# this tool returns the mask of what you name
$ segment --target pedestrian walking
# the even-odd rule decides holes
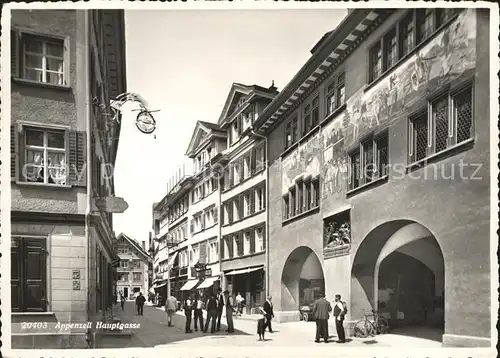
[[[259,308],[259,309],[262,316],[257,322],[257,333],[259,336],[259,341],[265,341],[265,331],[267,318],[266,313],[262,307]]]
[[[193,309],[192,304],[191,295],[188,295],[187,299],[185,300],[184,307],[184,311],[186,319],[185,326],[185,333],[192,333],[191,327],[192,315],[192,311]]]
[[[325,295],[321,292],[320,298],[314,302],[313,307],[313,316],[316,322],[316,333],[315,342],[319,343],[321,338],[323,338],[325,343],[328,343],[329,335],[328,324],[328,320],[330,316],[332,309],[330,302],[326,300]]]
[[[239,292],[238,293],[235,299],[236,301],[237,314],[241,315],[243,311],[243,298]]]
[[[125,298],[123,294],[121,294],[120,297],[120,302],[122,310],[123,312],[124,308]]]
[[[167,316],[167,321],[168,327],[172,327],[172,320],[173,316],[177,310],[177,304],[178,306],[177,300],[174,296],[170,295],[167,299],[165,305],[165,309]]]
[[[346,342],[344,326],[343,325],[344,319],[347,312],[347,304],[341,300],[341,295],[336,293],[335,298],[335,304],[333,312],[334,314],[336,327],[338,338],[337,343],[344,343]]]
[[[272,296],[268,296],[268,297],[265,303],[264,302],[263,308],[266,314],[266,329],[268,326],[270,334],[271,333],[273,333],[271,322],[272,318],[274,318],[274,314],[272,300]]]
[[[233,298],[229,295],[229,291],[225,289],[224,293],[226,312],[227,329],[226,332],[229,333],[234,333],[233,311]]]
[[[142,294],[142,292],[140,292],[136,299],[137,314],[139,315],[143,315],[143,310],[146,299],[145,298]]]
[[[196,294],[193,306],[194,308],[194,327],[195,331],[198,331],[198,321],[201,332],[204,328],[203,319],[203,315],[204,303],[201,296],[198,294]]]
[[[217,294],[216,298],[217,302],[217,331],[220,331],[221,323],[221,319],[223,311],[224,305],[224,297],[223,297],[221,288],[218,288],[217,290]]]
[[[209,323],[211,323],[211,333],[214,333],[216,328],[216,322],[218,313],[217,308],[217,302],[216,298],[214,294],[211,294],[206,303],[207,314],[207,318],[203,332],[205,333],[208,331]]]

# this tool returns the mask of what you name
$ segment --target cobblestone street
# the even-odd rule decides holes
[[[206,334],[199,331],[188,334],[184,332],[185,317],[181,311],[174,316],[174,327],[168,327],[166,321],[166,315],[163,308],[149,306],[145,306],[143,316],[136,316],[134,302],[126,302],[125,311],[121,312],[119,305],[115,306],[116,314],[122,318],[122,323],[133,322],[140,323],[140,328],[133,330],[131,336],[107,336],[101,342],[98,348],[119,348],[152,347],[165,348],[174,346],[179,348],[193,346],[203,347],[228,346],[242,346],[246,347],[259,346],[288,347],[315,347],[319,345],[324,346],[324,343],[318,344],[314,343],[315,326],[314,322],[273,323],[274,333],[266,333],[266,342],[259,342],[256,333],[256,322],[251,319],[234,318],[235,333],[227,335],[224,317],[223,316],[221,331],[213,334]],[[410,347],[433,348],[441,347],[441,342],[429,339],[412,337],[401,334],[388,334],[364,339],[354,338],[347,343],[341,346],[342,348],[353,347],[365,348],[370,347]],[[335,338],[335,331],[330,330],[332,348],[340,346],[334,343]]]

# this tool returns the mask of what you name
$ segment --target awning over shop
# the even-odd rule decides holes
[[[178,251],[176,252],[169,258],[168,263],[168,268],[169,270],[172,266],[178,254]]]
[[[191,290],[196,286],[199,281],[197,280],[189,280],[181,287],[180,291],[187,291]]]
[[[219,278],[220,277],[207,277],[198,287],[198,289],[208,288],[212,286]]]
[[[252,268],[248,268],[231,271],[225,274],[226,276],[233,275],[245,274],[248,273],[263,269],[263,266],[259,266],[261,267]]]
[[[163,283],[161,284],[160,284],[156,286],[155,285],[155,289],[157,289],[163,287],[167,285],[167,283]]]

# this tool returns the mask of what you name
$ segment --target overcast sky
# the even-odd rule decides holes
[[[310,50],[323,35],[337,26],[346,14],[346,10],[223,10],[201,11],[179,10],[125,11],[127,56],[126,61],[128,91],[140,94],[149,104],[149,110],[161,110],[154,114],[157,124],[157,131],[151,135],[141,134],[133,124],[136,112],[128,111],[123,120],[115,173],[116,196],[122,196],[129,204],[129,208],[124,214],[114,214],[114,230],[118,235],[121,231],[139,241],[147,241],[152,225],[152,204],[159,201],[165,196],[168,179],[182,162],[197,120],[217,122],[232,83],[256,84],[267,87],[274,81],[279,90],[283,89],[310,56]]]

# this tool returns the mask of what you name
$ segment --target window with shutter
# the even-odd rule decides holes
[[[218,208],[217,206],[213,208],[213,217],[214,225],[218,225],[219,219],[219,206]]]
[[[229,224],[233,223],[234,219],[234,213],[233,202],[230,201],[226,203],[228,211],[228,222]]]
[[[20,34],[19,31],[15,30],[11,30],[11,76],[17,78],[19,77],[19,62],[20,58],[19,41]]]
[[[249,250],[250,252],[248,253],[252,254],[256,252],[256,239],[255,230],[250,230],[249,234],[250,236],[249,241],[250,239],[250,245]]]
[[[200,242],[199,251],[199,262],[200,264],[204,264],[207,263],[207,246],[209,246],[206,241],[201,243]]]
[[[244,216],[244,195],[239,195],[237,200],[238,206],[239,219],[242,219]]]
[[[14,238],[11,242],[11,283],[12,311],[21,312],[45,312],[47,309],[46,291],[47,287],[46,274],[46,259],[47,255],[45,238]]]
[[[78,185],[79,178],[82,184],[86,184],[85,163],[85,155],[86,151],[85,140],[85,133],[80,134],[74,131],[68,131],[64,129],[48,128],[35,126],[21,125],[19,133],[15,127],[11,132],[11,138],[14,139],[14,147],[11,143],[11,149],[14,149],[14,157],[11,162],[11,174],[14,174],[14,178],[18,179],[24,182],[31,182],[43,184],[66,186],[71,185]],[[82,145],[79,149],[79,141]]]
[[[195,221],[194,216],[193,218],[190,222],[190,231],[191,235],[194,234],[195,230],[194,232],[194,219]]]
[[[11,158],[10,167],[11,177],[11,181],[15,181],[18,180],[18,175],[19,171],[18,168],[19,146],[16,125],[11,125],[10,132],[10,139],[11,141],[10,146]]]
[[[30,81],[45,83],[60,86],[67,86],[69,83],[69,39],[64,40],[47,36],[41,36],[15,30],[11,32],[15,41],[11,41],[13,53],[12,59],[15,60],[12,65],[13,75],[24,79]]]

